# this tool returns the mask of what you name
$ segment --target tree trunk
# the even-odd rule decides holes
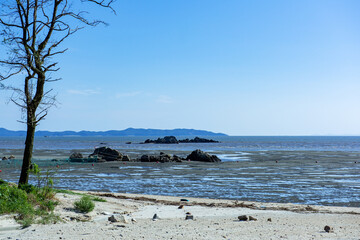
[[[25,144],[25,148],[24,150],[22,168],[21,173],[19,181],[19,185],[28,183],[30,166],[31,164],[33,150],[34,140],[35,131],[36,125],[34,121],[34,118],[31,113],[29,115],[29,109],[28,111],[27,128],[27,132]]]

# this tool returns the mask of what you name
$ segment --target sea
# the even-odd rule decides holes
[[[44,173],[51,172],[56,188],[89,191],[98,191],[149,194],[190,197],[197,197],[246,201],[290,203],[329,206],[360,207],[360,137],[356,136],[217,136],[205,137],[219,141],[219,143],[144,144],[142,144],[147,138],[156,139],[156,137],[70,137],[37,137],[35,141],[33,161],[39,164]],[[79,152],[86,156],[92,153],[96,147],[101,146],[111,147],[132,158],[137,158],[144,154],[159,154],[163,152],[185,157],[194,150],[200,149],[210,154],[217,155],[222,161],[218,163],[206,163],[187,161],[176,163],[109,162],[105,163],[69,163],[68,158],[72,152]],[[21,156],[24,145],[24,137],[0,137],[0,157],[14,155],[16,159],[0,161],[0,178],[16,182],[20,174]],[[177,136],[178,139],[192,138],[195,136]],[[32,175],[29,182],[36,183],[36,178]]]

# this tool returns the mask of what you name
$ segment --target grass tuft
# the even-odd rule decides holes
[[[75,209],[83,213],[87,213],[92,211],[95,207],[95,205],[92,200],[90,196],[83,196],[80,200],[75,202],[74,205]]]

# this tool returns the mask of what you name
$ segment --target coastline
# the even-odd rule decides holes
[[[189,201],[180,201],[184,197],[175,197],[154,195],[75,191],[79,193],[84,193],[99,196],[107,202],[95,202],[95,210],[87,214],[78,213],[73,210],[73,202],[82,196],[65,193],[57,193],[56,197],[60,202],[55,211],[64,222],[48,225],[34,225],[21,230],[19,226],[10,215],[0,216],[0,239],[149,239],[282,239],[357,239],[360,234],[359,224],[360,220],[360,208],[340,207],[330,207],[279,203],[241,202],[230,200],[194,198],[184,198]],[[239,221],[237,216],[244,215],[255,217],[258,221]],[[107,219],[112,215],[126,221],[111,222]],[[194,216],[194,220],[184,220],[188,211]],[[333,231],[328,233],[323,230],[325,225],[332,227]],[[155,213],[160,218],[154,222],[152,218]],[[183,209],[178,209],[179,205],[183,205]]]

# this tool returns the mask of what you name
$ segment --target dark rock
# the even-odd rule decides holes
[[[221,160],[215,155],[209,155],[209,154],[204,152],[199,149],[198,149],[194,151],[189,155],[187,156],[186,160],[198,161],[205,162],[221,162]]]
[[[194,219],[193,215],[187,214],[185,218],[185,220],[193,220]]]
[[[328,233],[331,232],[333,232],[333,228],[327,225],[324,227],[324,231]]]
[[[247,221],[248,219],[249,218],[245,215],[240,215],[242,216],[238,216],[238,220],[241,221]]]
[[[82,154],[78,152],[75,152],[71,154],[69,158],[72,159],[82,159],[83,157],[83,155]]]
[[[184,201],[188,202],[190,200],[186,199],[180,199],[180,201]]]
[[[158,220],[159,218],[157,214],[154,214],[153,218],[151,219],[154,221]]]
[[[122,154],[116,150],[106,147],[99,147],[101,148],[96,148],[92,154],[91,153],[90,157],[93,156],[97,155],[97,156],[106,161],[118,161],[122,160]]]
[[[272,222],[272,219],[270,218],[267,219],[268,222]]]
[[[184,205],[181,205],[177,208],[179,209],[183,209]]]
[[[126,142],[126,144],[132,144],[132,142]]]
[[[127,155],[125,155],[122,157],[122,161],[130,161],[131,160],[129,156]]]
[[[11,155],[9,158],[9,160],[15,159],[15,156]]]
[[[108,221],[113,222],[118,222],[118,221],[115,217],[114,215],[110,216],[108,219]]]
[[[173,161],[178,162],[182,162],[182,158],[178,157],[180,156],[174,155],[173,156]]]
[[[9,159],[5,156],[1,159],[3,160],[7,160]]]

